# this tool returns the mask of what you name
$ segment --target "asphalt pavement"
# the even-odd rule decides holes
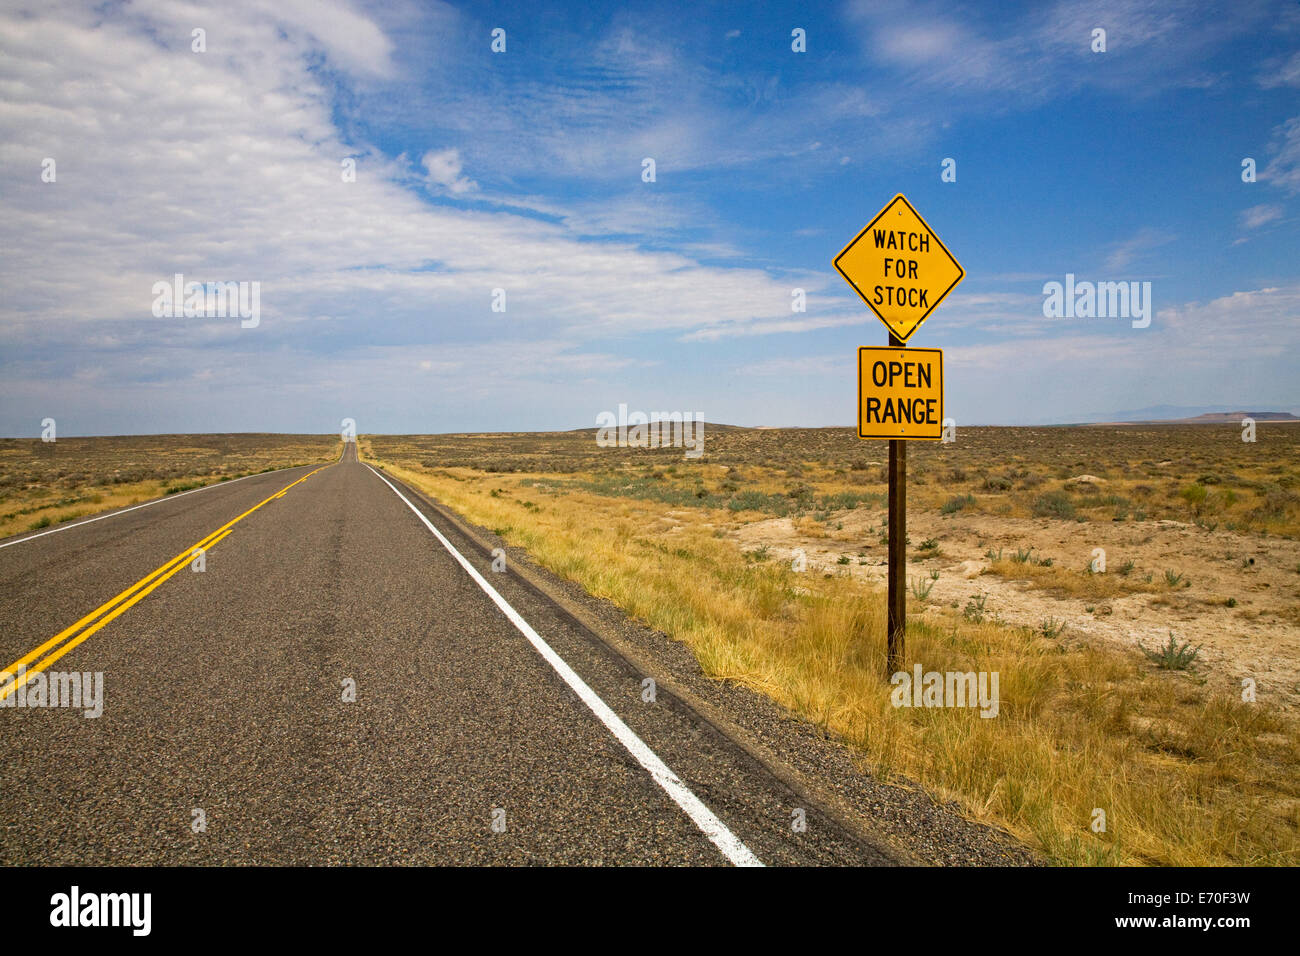
[[[589,864],[616,865],[889,864],[891,853],[810,807],[714,723],[666,698],[647,699],[646,677],[510,568],[493,571],[493,556],[410,489],[357,461],[349,443],[340,462],[249,476],[98,520],[0,543],[0,666],[11,665],[0,717],[0,864]],[[87,718],[84,708],[40,706],[40,687],[69,686],[73,673],[102,677],[101,715]]]

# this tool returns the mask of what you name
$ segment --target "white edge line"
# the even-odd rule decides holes
[[[431,522],[384,476],[367,464],[368,468],[387,485],[416,515],[470,576],[604,725],[732,864],[739,866],[764,866],[749,849],[621,719],[488,582]]]
[[[0,549],[28,542],[52,533],[67,530],[98,521],[118,516],[135,510],[184,497],[188,495],[220,486],[228,486],[243,480],[274,472],[260,472],[223,482],[216,481],[195,489],[163,497],[70,524],[68,524],[0,544]],[[294,467],[307,467],[305,466],[293,466],[275,471],[290,470]]]

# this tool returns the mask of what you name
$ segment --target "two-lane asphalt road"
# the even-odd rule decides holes
[[[56,672],[103,673],[102,715],[92,719],[71,708],[0,707],[0,863],[56,864],[595,863],[620,864],[889,863],[889,858],[806,807],[807,829],[791,827],[795,797],[730,739],[686,708],[642,700],[642,677],[554,604],[510,572],[492,572],[491,557],[413,492],[358,461],[350,443],[339,463],[252,476],[53,532],[0,544],[0,665],[28,669],[0,691],[13,702]],[[192,569],[195,546],[204,547],[202,572]]]

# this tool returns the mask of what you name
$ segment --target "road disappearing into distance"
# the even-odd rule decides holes
[[[645,678],[557,606],[509,572],[493,572],[493,555],[451,525],[423,497],[357,459],[355,443],[346,443],[339,462],[256,475],[7,543],[0,555],[6,703],[31,711],[5,729],[4,862],[97,864],[556,863],[648,864],[890,863],[890,853],[828,821],[793,829],[792,814],[819,815],[724,733],[662,693],[647,701]],[[70,674],[101,681],[98,717],[54,713],[49,697]]]

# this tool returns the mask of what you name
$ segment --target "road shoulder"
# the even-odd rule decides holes
[[[611,602],[593,597],[576,584],[562,579],[534,563],[523,549],[514,547],[406,483],[386,475],[478,552],[474,560],[489,559],[493,549],[504,548],[512,575],[570,617],[578,630],[639,673],[653,675],[661,695],[669,695],[763,766],[766,771],[846,831],[906,865],[1035,865],[1043,861],[1008,833],[964,816],[957,802],[941,803],[908,782],[881,781],[844,743],[749,688],[705,676],[689,647],[632,619]]]

